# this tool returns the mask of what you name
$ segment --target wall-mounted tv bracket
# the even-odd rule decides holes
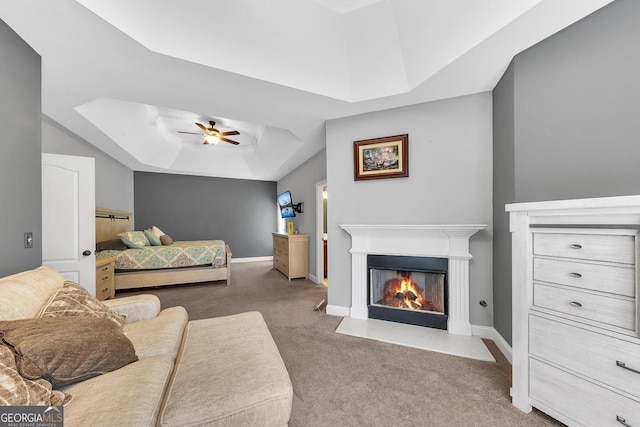
[[[293,204],[292,206],[295,212],[298,213],[303,213],[303,202],[299,202],[301,203]]]

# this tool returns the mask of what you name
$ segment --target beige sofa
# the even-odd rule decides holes
[[[186,311],[181,307],[173,307],[161,310],[158,298],[149,294],[114,299],[102,302],[107,306],[127,316],[123,331],[133,344],[138,360],[119,369],[61,388],[73,397],[64,409],[65,426],[113,426],[117,425],[146,426],[195,426],[199,425],[242,426],[250,425],[277,426],[287,425],[290,417],[293,393],[289,377],[280,355],[261,315],[256,312],[189,322]],[[56,271],[46,267],[39,268],[0,279],[0,320],[34,319],[55,291],[63,286],[65,279]]]

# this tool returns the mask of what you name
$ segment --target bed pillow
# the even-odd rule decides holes
[[[2,342],[15,353],[17,369],[23,377],[30,380],[46,379],[56,388],[88,379],[120,368],[137,360],[133,344],[124,334],[119,326],[107,319],[91,317],[47,317],[0,322],[0,334],[2,334]]]
[[[152,246],[161,246],[162,244],[159,236],[156,236],[150,229],[148,230],[144,230],[144,233],[147,238]]]
[[[7,346],[0,344],[0,385],[0,406],[57,406],[69,404],[73,396],[68,393],[56,390],[52,390],[52,384],[44,379],[40,379],[35,381],[23,378],[20,374],[16,365],[16,360],[13,351]]]
[[[70,281],[65,281],[63,286],[53,293],[49,300],[42,308],[38,317],[94,317],[103,318],[111,321],[121,328],[124,324],[127,317],[113,310],[89,294],[87,290],[74,282]]]
[[[173,243],[173,239],[168,235],[164,234],[166,235],[162,235],[160,238],[162,245],[170,245]]]
[[[107,250],[124,250],[128,247],[122,242],[121,237],[117,239],[113,239],[105,241],[99,242],[96,245],[96,252]]]
[[[160,236],[167,234],[162,231],[162,230],[155,226],[154,225],[151,229],[151,232],[158,237],[162,237]]]
[[[128,232],[123,232],[118,234],[122,241],[127,247],[135,249],[140,249],[146,246],[150,246],[151,244],[143,231],[130,231]]]

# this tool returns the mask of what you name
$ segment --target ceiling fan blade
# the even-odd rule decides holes
[[[230,143],[234,145],[239,145],[239,143],[235,141],[222,137],[220,137],[220,140],[223,141]]]
[[[196,122],[195,121],[195,125],[199,127],[204,132],[208,131],[207,130],[206,126],[200,123]]]
[[[189,132],[185,131],[178,131],[178,133],[190,134],[197,135],[202,135],[202,133]]]
[[[240,133],[238,131],[234,130],[234,131],[221,132],[220,134],[223,136],[239,135]]]

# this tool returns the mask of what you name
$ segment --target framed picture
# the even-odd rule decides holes
[[[380,179],[389,178],[408,177],[408,134],[380,138],[357,141],[354,142],[354,180]]]

